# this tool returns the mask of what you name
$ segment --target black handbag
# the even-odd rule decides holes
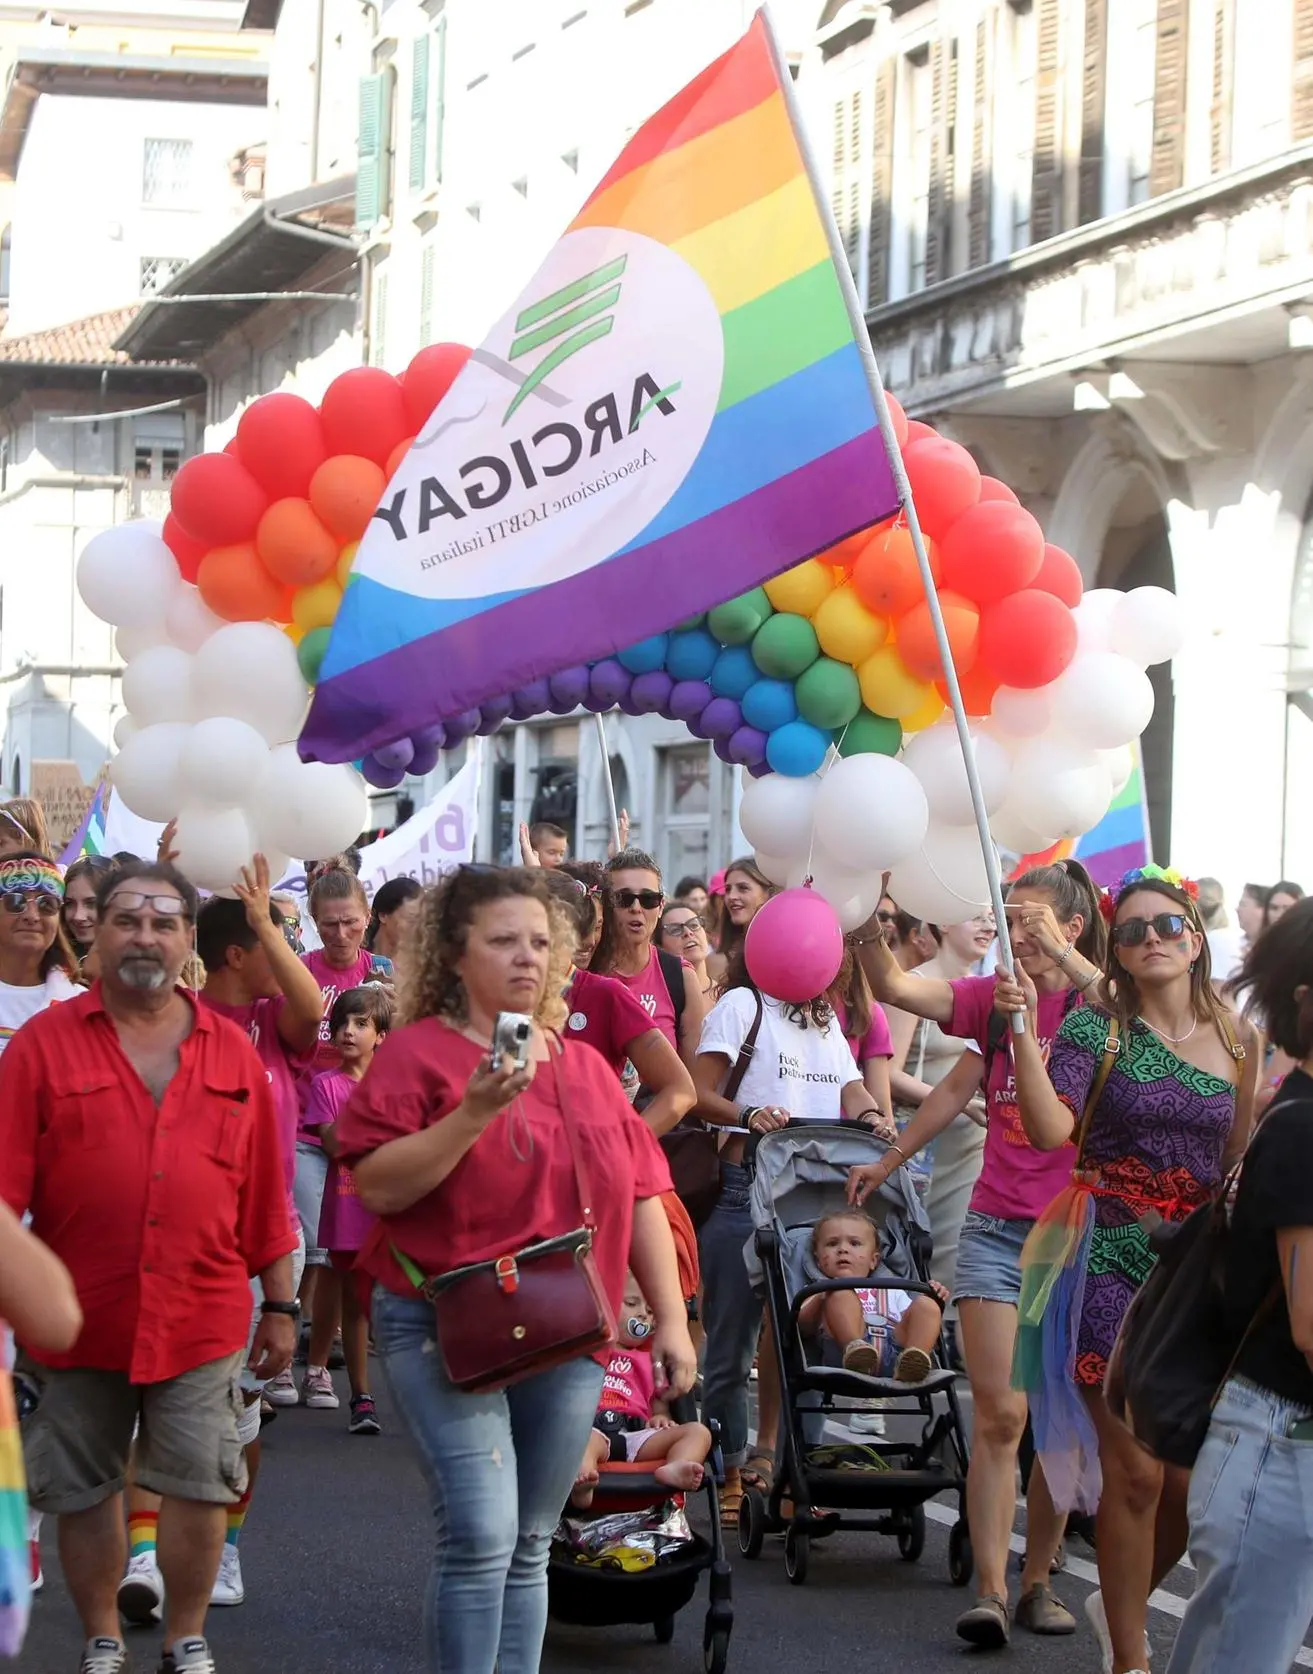
[[[718,1133],[690,1115],[659,1139],[670,1169],[674,1189],[696,1229],[702,1226],[715,1208],[721,1194],[721,1184]],[[754,1053],[764,1014],[761,996],[757,994],[755,1015],[721,1095],[731,1102],[737,1095]]]

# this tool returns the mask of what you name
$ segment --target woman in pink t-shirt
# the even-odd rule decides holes
[[[1019,1116],[1009,1020],[994,1011],[994,977],[926,978],[902,971],[875,923],[859,935],[864,968],[877,999],[932,1022],[973,1044],[931,1093],[883,1161],[852,1172],[848,1193],[856,1204],[947,1126],[983,1086],[988,1104],[984,1158],[959,1241],[955,1292],[962,1342],[975,1410],[967,1499],[978,1591],[977,1601],[957,1622],[958,1635],[980,1648],[1002,1648],[1009,1638],[1006,1571],[1014,1514],[1017,1453],[1027,1422],[1027,1398],[1010,1387],[1017,1324],[1021,1249],[1034,1221],[1071,1177],[1072,1146],[1044,1153],[1030,1146]],[[1014,956],[1038,991],[1037,1034],[1045,1054],[1067,1013],[1100,976],[1106,933],[1093,883],[1075,860],[1031,869],[1012,885],[1007,903]],[[1019,1625],[1045,1635],[1072,1633],[1076,1622],[1049,1588],[1049,1570],[1063,1531],[1041,1470],[1031,1471],[1028,1494],[1028,1546],[1015,1619]]]

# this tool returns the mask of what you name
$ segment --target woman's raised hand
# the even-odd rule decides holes
[[[888,1180],[890,1170],[885,1166],[886,1158],[874,1163],[852,1168],[849,1173],[847,1183],[847,1201],[855,1207],[861,1207],[871,1192],[878,1189]]]
[[[517,1070],[509,1057],[504,1057],[498,1067],[491,1069],[487,1058],[481,1057],[478,1065],[467,1083],[462,1102],[467,1114],[481,1124],[486,1125],[527,1088],[532,1078],[529,1070]]]
[[[1020,931],[1039,948],[1046,957],[1056,961],[1069,950],[1069,939],[1060,927],[1049,903],[1035,900],[1025,900],[1010,908],[1008,914],[1009,928]]]
[[[995,973],[995,986],[994,1010],[1005,1016],[1010,1016],[1018,1012],[1024,1012],[1033,1019],[1037,1008],[1037,992],[1033,981],[1018,964],[1015,975],[1000,967]]]

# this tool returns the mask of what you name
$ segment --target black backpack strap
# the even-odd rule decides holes
[[[683,1015],[686,1007],[686,990],[683,962],[663,949],[657,949],[661,971],[670,996],[674,1012],[674,1024],[677,1044],[681,1033]]]
[[[984,1090],[988,1089],[993,1060],[997,1053],[1007,1050],[1009,1026],[1008,1019],[996,1012],[991,1010],[987,1025],[981,1085]]]

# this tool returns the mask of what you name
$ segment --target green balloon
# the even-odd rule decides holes
[[[781,612],[774,615],[762,625],[752,640],[752,657],[764,676],[780,679],[794,679],[816,661],[819,654],[819,646],[815,630],[809,619],[795,613]]]
[[[702,627],[706,620],[706,612],[685,619],[676,625],[672,632],[683,632],[692,631]]]
[[[859,680],[852,667],[825,656],[820,656],[797,679],[795,696],[799,712],[804,719],[822,730],[841,729],[855,717],[862,706]]]
[[[840,755],[845,757],[861,753],[876,753],[895,756],[902,744],[902,729],[899,721],[877,715],[861,707],[848,724],[838,744]]]
[[[764,589],[758,588],[714,608],[707,614],[706,623],[709,631],[724,645],[747,644],[774,612]]]
[[[331,630],[326,627],[319,627],[305,634],[297,646],[297,661],[303,677],[311,686],[317,683],[323,659],[328,647]]]

